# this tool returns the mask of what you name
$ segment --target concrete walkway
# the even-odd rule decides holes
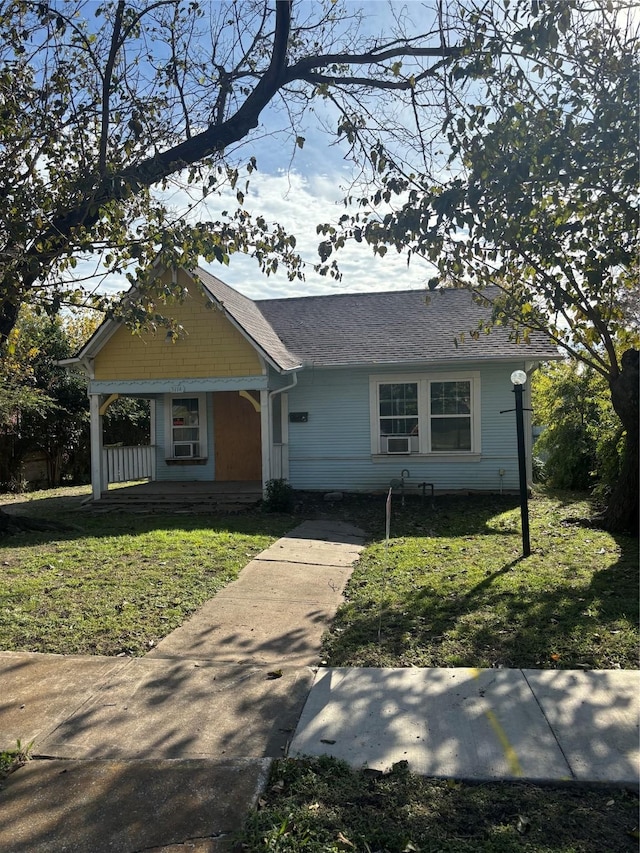
[[[342,522],[305,522],[250,562],[238,577],[142,659],[0,653],[0,750],[33,741],[32,754],[38,758],[8,777],[0,791],[0,850],[4,853],[177,853],[212,853],[228,849],[230,834],[239,828],[265,782],[271,760],[285,754],[319,663],[321,637],[330,623],[363,542],[362,532]]]
[[[0,850],[5,853],[209,853],[228,850],[230,834],[239,827],[265,781],[272,758],[287,754],[332,754],[358,766],[383,769],[404,758],[415,772],[438,777],[639,783],[638,733],[640,674],[633,672],[594,672],[445,669],[318,669],[321,637],[334,614],[363,541],[361,531],[340,522],[305,522],[252,561],[234,581],[141,659],[0,653],[0,750],[33,741],[34,760],[9,777],[0,791]]]

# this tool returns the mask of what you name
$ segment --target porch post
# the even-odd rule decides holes
[[[271,478],[271,454],[272,450],[271,429],[271,411],[269,391],[263,388],[260,392],[261,443],[262,449],[262,487],[264,496],[266,484]]]
[[[100,500],[102,491],[107,488],[107,484],[103,464],[103,440],[102,417],[100,413],[100,394],[90,394],[90,434],[91,456],[91,478],[93,498],[96,501]]]
[[[149,442],[151,446],[151,457],[152,461],[151,480],[156,481],[156,461],[157,445],[158,443],[156,433],[156,416],[157,418],[156,402],[157,402],[155,398],[150,398],[150,433]]]

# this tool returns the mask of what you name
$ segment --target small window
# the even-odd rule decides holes
[[[206,456],[206,432],[204,395],[189,397],[169,397],[168,406],[170,414],[169,430],[169,450],[168,457],[176,459],[202,458]]]
[[[407,383],[380,383],[379,388],[379,430],[381,453],[408,453],[417,451],[419,438],[418,395],[418,382],[409,382]]]

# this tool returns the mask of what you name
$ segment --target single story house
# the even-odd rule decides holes
[[[186,289],[187,298],[169,309],[186,332],[173,342],[166,332],[136,334],[119,322],[107,320],[68,364],[81,365],[89,375],[93,495],[98,500],[110,481],[102,445],[102,417],[109,403],[119,395],[151,400],[151,479],[169,482],[256,483],[263,488],[270,479],[284,478],[297,490],[379,491],[403,475],[410,483],[431,482],[437,491],[469,490],[494,492],[519,488],[515,415],[510,374],[517,369],[531,373],[540,361],[559,357],[546,338],[533,334],[528,344],[511,341],[507,328],[495,328],[488,334],[473,335],[488,312],[464,290],[444,289],[428,293],[417,290],[251,300],[201,268],[190,273],[183,269],[163,272]]]

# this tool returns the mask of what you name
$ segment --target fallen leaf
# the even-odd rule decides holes
[[[322,738],[320,742],[326,744],[332,745],[336,743],[336,741],[332,739]]]
[[[555,661],[559,661],[561,657],[561,655],[556,653],[550,655],[551,660]]]
[[[337,840],[344,845],[355,849],[355,845],[349,839],[344,836],[342,832],[338,832]]]
[[[526,834],[531,828],[531,824],[530,820],[526,817],[519,815],[516,826],[517,831],[521,834]]]
[[[282,677],[283,673],[281,669],[277,670],[275,670],[267,672],[267,679],[274,680]]]

